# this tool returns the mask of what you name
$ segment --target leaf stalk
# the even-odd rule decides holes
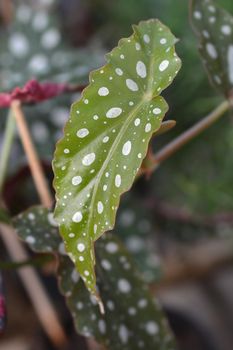
[[[10,108],[8,115],[6,125],[2,149],[0,163],[0,193],[2,193],[4,183],[7,171],[7,167],[9,162],[10,154],[14,138],[15,132],[15,120],[11,109]]]

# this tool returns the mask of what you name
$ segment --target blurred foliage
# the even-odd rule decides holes
[[[150,349],[159,349],[170,350],[175,349],[174,341],[163,313],[157,301],[152,298],[134,265],[134,261],[126,250],[117,236],[109,233],[102,236],[96,244],[97,257],[96,261],[97,279],[97,286],[103,301],[105,312],[101,314],[95,298],[90,295],[73,264],[66,254],[64,244],[58,234],[57,226],[52,213],[41,206],[36,206],[17,216],[13,219],[14,226],[19,237],[28,244],[33,251],[39,253],[55,253],[58,261],[58,269],[57,273],[59,281],[61,293],[66,297],[67,305],[72,315],[77,331],[87,337],[92,336],[99,342],[113,350]]]
[[[198,53],[196,40],[189,23],[188,12],[188,1],[158,0],[131,0],[127,1],[85,0],[60,0],[54,3],[59,4],[60,16],[58,27],[63,29],[62,39],[65,43],[72,42],[78,45],[86,45],[81,50],[83,54],[79,62],[85,69],[82,79],[87,82],[87,72],[94,67],[99,67],[104,52],[116,45],[118,39],[122,36],[126,37],[131,31],[131,24],[147,18],[157,17],[170,27],[180,41],[177,46],[177,51],[183,62],[182,69],[172,88],[168,89],[165,97],[171,107],[167,117],[177,120],[177,126],[167,134],[159,137],[154,144],[155,151],[200,119],[219,103],[220,99],[214,89],[210,85]],[[232,210],[233,206],[232,196],[233,192],[232,182],[233,178],[231,157],[227,156],[233,148],[232,133],[232,120],[226,115],[221,121],[189,144],[162,165],[148,182],[141,180],[134,187],[134,194],[138,192],[142,197],[139,207],[145,207],[145,201],[149,198],[154,200],[158,198],[180,208],[187,208],[190,212],[199,213],[212,213]],[[44,158],[51,158],[54,147],[54,142],[61,136],[63,126],[68,116],[72,97],[64,96],[44,103],[39,106],[30,106],[25,109],[33,136],[40,154]],[[21,152],[17,145],[10,165],[14,170],[19,162],[25,162]],[[233,13],[233,0],[216,0],[216,3]],[[52,3],[53,1],[40,0],[42,1],[27,1],[37,7],[39,3]],[[97,47],[98,54],[95,58],[85,47],[92,48],[93,53]],[[56,17],[58,12],[53,11],[49,16]],[[80,57],[80,47],[75,52]],[[87,64],[87,59],[92,61],[91,65]],[[102,52],[98,51],[100,47],[104,48]]]
[[[85,48],[74,48],[69,45],[61,34],[60,29],[60,23],[57,12],[51,5],[55,2],[42,0],[37,3],[17,0],[13,15],[13,21],[7,26],[1,28],[0,35],[1,40],[0,55],[0,91],[7,91],[15,87],[24,85],[26,81],[36,77],[39,81],[66,82],[77,85],[87,83],[89,71],[103,63],[103,51],[100,47],[94,49],[88,46]],[[63,127],[69,115],[70,106],[74,99],[78,98],[77,94],[67,94],[45,102],[39,105],[25,107],[25,111],[31,132],[41,158],[51,160],[56,141],[61,137]],[[13,172],[25,161],[20,144],[17,144],[14,150],[10,167]],[[3,128],[7,110],[0,110],[1,122]]]

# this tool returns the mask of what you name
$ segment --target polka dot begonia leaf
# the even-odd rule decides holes
[[[77,84],[86,83],[86,78],[91,66],[91,70],[103,61],[99,52],[90,48],[80,49],[73,48],[65,41],[60,29],[59,17],[53,7],[40,5],[38,2],[16,1],[14,15],[11,24],[5,27],[1,27],[0,34],[0,39],[1,43],[0,50],[0,92],[4,92],[12,89],[18,86],[22,86],[29,80],[34,78],[41,82],[46,80],[52,82]]]
[[[15,227],[16,231],[20,238],[28,244],[32,250],[38,253],[54,253],[64,251],[61,239],[58,233],[58,229],[57,224],[54,219],[53,214],[43,207],[39,206],[35,206],[20,214],[12,220]]]
[[[175,52],[174,46],[176,39],[167,27],[157,20],[145,21],[134,27],[134,32],[132,36],[121,40],[116,48],[107,55],[107,64],[90,74],[90,84],[83,92],[81,99],[72,105],[71,116],[65,127],[63,139],[58,143],[53,164],[55,176],[54,185],[56,190],[57,202],[55,217],[59,224],[61,233],[64,239],[67,251],[75,264],[89,291],[99,297],[96,291],[94,243],[104,232],[113,228],[121,194],[130,188],[146,154],[152,134],[160,128],[162,120],[168,108],[164,99],[159,95],[166,87],[170,85],[180,68],[180,60]]]
[[[199,48],[203,62],[212,83],[216,88],[228,98],[232,95],[233,85],[233,18],[231,14],[216,6],[212,0],[191,0],[191,18],[194,29],[199,39]]]
[[[170,350],[175,349],[173,340],[167,324],[166,320],[160,307],[151,297],[147,288],[142,281],[128,253],[123,247],[116,235],[109,233],[103,235],[96,245],[97,275],[97,287],[102,297],[105,310],[105,314],[101,315],[97,304],[95,298],[89,294],[81,280],[78,276],[70,259],[63,257],[60,263],[59,275],[61,291],[67,296],[67,303],[73,315],[76,328],[81,334],[94,337],[108,349],[115,350],[130,350],[145,349],[150,350],[159,349]]]
[[[157,240],[155,239],[156,235],[157,227],[155,227],[154,221],[155,219],[153,210],[149,210],[142,198],[131,192],[124,195],[121,202],[118,212],[114,230],[116,231],[118,236],[122,241],[134,259],[137,267],[142,275],[144,280],[149,283],[156,282],[161,279],[162,273],[162,269]]]
[[[17,86],[21,87],[29,80],[35,78],[40,82],[69,83],[73,85],[80,85],[87,84],[89,72],[104,63],[103,54],[106,51],[99,47],[73,48],[67,41],[67,36],[62,34],[60,30],[61,25],[57,9],[58,4],[58,0],[29,0],[15,0],[14,5],[13,20],[6,26],[1,26],[0,31],[0,93],[9,91]],[[54,150],[54,146],[57,141],[62,135],[62,128],[69,116],[69,108],[71,104],[77,97],[78,92],[67,94],[48,100],[43,103],[24,106],[24,110],[27,117],[28,124],[38,153],[41,159],[51,161]],[[12,154],[14,158],[10,165],[10,170],[13,174],[24,162],[24,154],[21,150],[21,141],[19,146],[14,148],[18,150]],[[4,129],[7,113],[7,109],[0,109],[0,138]]]
[[[102,296],[105,310],[105,315],[101,314],[96,300],[87,290],[84,283],[71,260],[67,256],[52,215],[47,209],[40,207],[34,207],[21,214],[14,219],[14,224],[20,238],[24,240],[34,251],[42,253],[53,252],[57,254],[59,263],[58,274],[60,289],[62,293],[66,298],[69,309],[72,315],[77,332],[87,337],[93,337],[107,349],[116,350],[136,350],[143,349],[152,350],[156,349],[171,350],[175,349],[173,337],[170,331],[163,313],[158,303],[153,300],[135,268],[134,262],[116,235],[109,233],[102,236],[96,245],[97,287]]]

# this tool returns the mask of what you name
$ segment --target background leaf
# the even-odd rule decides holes
[[[68,40],[68,36],[62,34],[62,28],[63,24],[59,17],[58,2],[50,0],[46,7],[45,1],[23,1],[14,1],[14,11],[12,21],[5,27],[1,25],[0,32],[0,92],[7,91],[18,86],[22,86],[30,79],[35,78],[41,82],[47,81],[59,83],[70,83],[76,85],[87,85],[89,72],[104,63],[103,57],[105,50],[100,44],[90,45],[80,48],[74,48]],[[53,155],[55,144],[62,135],[61,131],[69,116],[69,109],[72,102],[78,98],[79,94],[74,93],[63,95],[36,105],[25,106],[24,109],[28,120],[28,124],[40,158],[47,161],[51,162]],[[9,172],[13,172],[20,166],[25,163],[24,153],[21,148],[21,143],[16,135],[17,142],[14,146]],[[4,127],[4,122],[6,118],[6,109],[0,109],[0,138]],[[44,45],[46,37],[52,41],[52,46]],[[34,66],[36,61],[39,66]],[[43,63],[47,63],[46,67]]]
[[[107,233],[96,243],[97,265],[97,285],[105,306],[105,315],[100,315],[99,309],[95,300],[90,296],[81,280],[75,283],[75,277],[73,265],[68,258],[63,257],[61,262],[59,271],[62,291],[67,297],[68,306],[73,314],[77,329],[83,334],[92,335],[100,342],[104,344],[111,350],[152,349],[174,349],[174,345],[166,323],[159,306],[151,298],[146,287],[143,283],[134,267],[134,263],[115,235]],[[73,279],[69,278],[73,275]]]
[[[89,87],[85,89],[81,100],[73,105],[70,119],[65,128],[64,137],[57,145],[54,162],[55,179],[54,183],[57,194],[57,205],[55,213],[67,250],[75,263],[89,291],[96,294],[95,285],[96,284],[94,267],[95,261],[93,243],[106,231],[112,229],[114,225],[116,212],[121,194],[130,188],[144,158],[146,154],[149,141],[153,133],[159,129],[162,120],[167,110],[167,105],[163,98],[158,95],[170,84],[180,68],[180,61],[174,50],[175,38],[169,30],[157,20],[151,20],[146,22],[142,22],[134,29],[134,33],[130,38],[121,40],[118,47],[107,55],[107,65],[91,74]]]
[[[147,283],[156,282],[161,279],[162,271],[159,250],[159,246],[157,240],[158,233],[153,222],[156,222],[154,211],[153,214],[144,201],[142,207],[142,198],[139,199],[134,193],[130,192],[123,196],[121,204],[117,214],[116,224],[114,230],[119,238],[120,238],[134,259],[138,269]]]
[[[1,44],[0,53],[0,92],[10,90],[18,85],[22,86],[29,80],[35,78],[40,82],[45,80],[60,83],[86,83],[86,77],[89,72],[89,67],[93,68],[98,64],[103,63],[97,50],[95,51],[89,48],[81,49],[72,48],[64,39],[60,29],[59,18],[53,8],[45,8],[41,5],[39,10],[34,8],[25,2],[16,6],[14,20],[11,25],[1,28],[0,35]]]
[[[35,206],[24,212],[16,217],[13,221],[15,225],[16,230],[20,238],[24,241],[30,246],[32,250],[38,253],[54,253],[59,251],[61,252],[63,251],[61,239],[58,234],[57,225],[53,218],[53,214],[48,211],[47,209],[40,206]]]
[[[14,219],[14,223],[20,237],[35,251],[41,253],[51,251],[55,252],[58,247],[59,268],[58,273],[61,292],[67,297],[67,303],[73,317],[77,331],[86,336],[92,336],[111,350],[152,349],[159,349],[170,350],[174,349],[173,340],[162,311],[157,303],[153,301],[147,289],[134,266],[134,262],[116,236],[109,233],[105,235],[96,244],[97,258],[97,284],[105,305],[105,315],[101,315],[96,300],[90,295],[72,262],[65,254],[62,248],[62,241],[58,234],[58,230],[54,226],[53,219],[47,209],[40,207],[35,207],[28,210]]]
[[[213,85],[222,93],[227,97],[231,97],[233,86],[233,17],[226,11],[216,6],[212,0],[191,0],[191,16],[194,29],[199,39],[199,49],[206,69]]]

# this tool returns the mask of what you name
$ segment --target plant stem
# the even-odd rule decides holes
[[[164,161],[172,155],[177,151],[184,145],[197,136],[206,129],[216,122],[231,106],[229,101],[224,101],[214,110],[208,115],[196,124],[176,138],[155,154],[153,161],[156,167],[162,162]]]
[[[12,101],[12,108],[13,112],[18,128],[20,137],[26,154],[28,159],[29,164],[32,174],[35,185],[42,204],[47,208],[51,208],[53,203],[53,199],[49,190],[47,182],[41,165],[35,148],[28,129],[24,114],[21,107],[21,103],[18,101]]]
[[[0,0],[0,9],[2,14],[3,20],[5,24],[9,24],[12,20],[13,8],[12,0]]]
[[[1,154],[0,165],[0,194],[2,191],[3,187],[7,170],[8,163],[10,155],[10,153],[14,137],[15,129],[15,122],[12,110],[10,110],[7,118],[7,122],[4,137],[2,150]]]

